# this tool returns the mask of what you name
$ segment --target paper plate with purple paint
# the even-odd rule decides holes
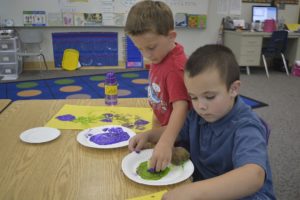
[[[77,141],[84,146],[88,147],[104,149],[115,148],[123,147],[128,145],[129,139],[135,135],[137,135],[131,129],[118,125],[105,125],[107,126],[102,126],[86,129],[80,132],[77,136]]]
[[[154,149],[146,149],[140,152],[141,153],[132,152],[124,157],[122,161],[122,170],[125,175],[130,179],[135,182],[146,185],[159,186],[175,184],[185,180],[189,178],[192,174],[194,170],[194,166],[191,160],[186,161],[186,162],[179,166],[176,166],[171,164],[168,166],[170,170],[167,175],[163,176],[161,179],[157,180],[152,180],[144,179],[137,173],[137,169],[141,163],[147,161],[151,158],[153,150]]]

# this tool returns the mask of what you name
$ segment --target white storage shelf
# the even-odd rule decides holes
[[[15,37],[12,38],[4,38],[6,39],[1,38],[0,41],[0,76],[4,76],[5,77],[1,80],[6,80],[6,77],[10,77],[17,78],[18,76],[22,71],[22,59],[18,58],[17,54],[20,48],[19,38]]]
[[[16,52],[0,52],[0,63],[15,63],[17,61],[17,57]]]

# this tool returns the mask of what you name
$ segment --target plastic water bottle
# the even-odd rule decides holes
[[[279,21],[278,19],[278,25],[277,30],[284,30],[285,28],[285,19],[283,17],[280,17]]]
[[[108,105],[115,105],[117,104],[118,94],[118,85],[116,77],[114,73],[115,72],[109,72],[106,74],[105,85],[105,104]]]

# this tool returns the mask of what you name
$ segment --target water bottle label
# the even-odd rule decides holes
[[[105,94],[108,95],[117,95],[118,91],[117,85],[106,85],[105,88]]]

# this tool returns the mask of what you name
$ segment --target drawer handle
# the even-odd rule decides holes
[[[10,57],[6,56],[4,57],[3,57],[2,61],[5,62],[9,62],[9,58]]]
[[[3,49],[8,49],[8,45],[6,44],[2,44],[1,47]]]

